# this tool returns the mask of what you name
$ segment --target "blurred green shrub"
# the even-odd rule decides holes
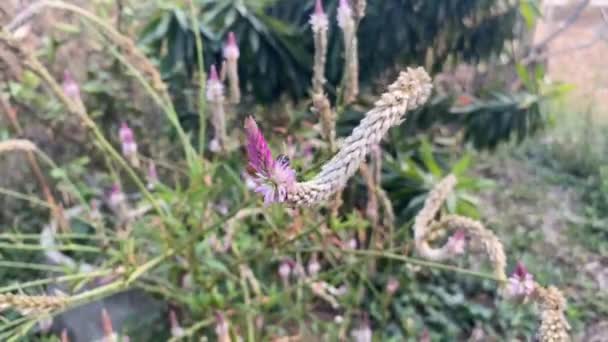
[[[518,7],[510,1],[425,1],[395,0],[391,1],[370,1],[359,29],[361,81],[368,84],[388,69],[396,65],[429,64],[431,73],[439,71],[448,63],[468,62],[475,63],[500,54],[505,42],[516,37],[515,24],[518,17]],[[243,83],[259,102],[275,101],[284,93],[296,98],[303,98],[310,85],[313,45],[308,22],[314,1],[258,0],[202,0],[199,30],[204,37],[206,64],[220,63],[222,41],[228,31],[235,31],[241,50],[239,70]],[[163,71],[170,72],[181,66],[190,74],[194,69],[195,61],[194,38],[187,11],[174,2],[168,2],[157,9],[140,35],[140,42],[151,47],[155,54],[162,59]],[[330,37],[327,67],[328,89],[332,94],[340,81],[342,72],[341,37],[334,18],[338,0],[325,0],[324,4],[330,20]]]

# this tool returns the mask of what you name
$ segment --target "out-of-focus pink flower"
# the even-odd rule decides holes
[[[347,246],[350,249],[357,249],[358,245],[357,240],[354,238],[352,238],[348,241]]]
[[[119,130],[119,138],[121,143],[122,151],[123,155],[128,158],[132,158],[132,157],[137,155],[137,145],[133,131],[126,122],[123,122]]]
[[[229,333],[229,323],[224,314],[220,312],[216,312],[216,324],[215,331],[218,337],[218,341],[221,342],[230,342],[231,340]]]
[[[169,315],[170,327],[171,335],[178,338],[184,336],[185,332],[184,330],[179,323],[176,312],[172,309],[169,311]]]
[[[343,29],[349,26],[353,23],[352,9],[349,4],[348,0],[340,0],[339,5],[337,11],[337,15],[338,25]]]
[[[212,65],[210,69],[209,76],[206,87],[206,94],[207,100],[212,102],[216,102],[220,101],[223,96],[224,87],[218,75],[217,70],[215,65]]]
[[[323,5],[321,0],[316,0],[315,5],[314,11],[310,18],[309,22],[311,25],[313,32],[317,32],[323,29],[327,29],[328,25],[328,19],[323,9]]]
[[[366,316],[365,318],[360,324],[357,328],[351,331],[351,335],[353,339],[353,341],[358,342],[372,342],[372,335],[373,335],[369,322],[369,320]]]
[[[390,277],[388,281],[387,280],[386,290],[389,295],[391,295],[395,294],[398,289],[400,285],[398,280],[394,277]]]
[[[423,333],[422,334],[419,339],[419,342],[431,342],[431,338],[430,333],[428,329],[424,329]]]
[[[294,263],[290,260],[285,260],[280,263],[278,271],[279,275],[283,281],[289,280],[288,279],[292,270],[292,263]]]
[[[228,60],[235,60],[239,58],[240,54],[239,48],[237,42],[234,32],[229,32],[227,40],[223,48],[223,53],[224,57]]]
[[[506,288],[506,293],[509,297],[518,298],[524,298],[530,295],[534,292],[535,286],[533,275],[529,273],[523,263],[519,262],[518,263],[514,272],[508,279],[508,282]]]
[[[465,252],[466,236],[465,231],[459,229],[448,239],[447,244],[447,249],[450,254],[455,255],[463,254]]]
[[[60,337],[61,342],[70,342],[68,333],[67,329],[64,328],[61,333],[61,339]]]
[[[248,163],[247,170],[254,179],[256,187],[253,191],[263,194],[265,203],[281,202],[285,201],[288,191],[292,188],[295,183],[295,172],[290,166],[289,159],[284,156],[279,156],[275,161],[272,157],[272,154],[260,130],[252,117],[248,117],[245,122],[245,128],[247,135],[247,147]]]
[[[81,101],[80,87],[73,77],[71,73],[66,69],[63,76],[62,87],[65,94],[73,100],[77,101]]]
[[[108,204],[111,208],[115,209],[119,207],[124,202],[126,198],[124,193],[123,193],[119,184],[113,184],[111,188],[108,193],[107,198]]]
[[[308,272],[309,275],[314,277],[315,276],[317,275],[321,268],[321,266],[317,260],[317,258],[316,257],[312,257],[309,262],[307,266]]]
[[[111,341],[109,340],[116,337],[116,336],[114,332],[112,322],[109,314],[105,308],[102,308],[101,314],[102,328],[104,335],[104,341],[106,340]]]
[[[53,324],[53,320],[52,316],[47,316],[39,319],[38,322],[37,322],[41,332],[45,334],[49,333],[51,329]]]

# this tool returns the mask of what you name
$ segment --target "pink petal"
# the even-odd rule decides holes
[[[247,133],[247,152],[249,165],[254,171],[264,175],[264,176],[268,176],[274,167],[274,161],[272,158],[272,154],[262,133],[258,127],[254,119],[250,116],[245,121],[245,129]]]

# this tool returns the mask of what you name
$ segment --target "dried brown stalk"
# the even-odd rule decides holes
[[[21,148],[28,147],[24,149],[30,166],[42,190],[44,196],[51,209],[51,214],[57,221],[62,232],[69,232],[70,230],[69,225],[63,213],[63,208],[58,204],[51,191],[47,181],[42,172],[34,153],[36,146],[25,146],[29,144],[22,140],[19,144]],[[0,106],[2,109],[16,134],[20,136],[24,134],[18,120],[16,111],[3,96],[0,96]]]

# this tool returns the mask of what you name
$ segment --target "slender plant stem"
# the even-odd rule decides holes
[[[206,77],[204,65],[203,44],[201,36],[197,10],[193,0],[188,0],[192,25],[192,29],[194,33],[196,49],[199,80],[198,106],[199,122],[199,135],[198,139],[199,147],[199,153],[202,157],[204,152],[205,144],[206,114],[205,115],[206,105],[206,98],[205,93]]]
[[[102,251],[100,248],[92,246],[81,245],[75,244],[65,245],[53,246],[52,249],[62,251],[73,251],[80,252],[97,253],[101,253]],[[18,243],[8,243],[0,242],[0,249],[9,250],[24,250],[35,251],[46,250],[50,248],[39,245],[28,244]]]
[[[50,208],[50,205],[46,202],[42,201],[35,197],[5,188],[0,188],[0,194],[1,194],[29,202],[36,205],[47,208]]]
[[[48,278],[42,279],[11,285],[0,288],[0,293],[3,293],[15,290],[17,290],[44,285],[52,283],[68,282],[70,281],[105,276],[111,274],[114,270],[107,269],[105,270],[101,270],[84,273],[75,274]]]
[[[376,257],[401,261],[409,264],[458,273],[467,275],[483,279],[492,280],[502,284],[505,279],[501,279],[491,274],[474,271],[450,265],[414,258],[392,253],[373,250],[340,249],[332,248],[330,249],[337,253]],[[323,250],[320,248],[308,248],[301,251],[312,252],[318,252]]]

